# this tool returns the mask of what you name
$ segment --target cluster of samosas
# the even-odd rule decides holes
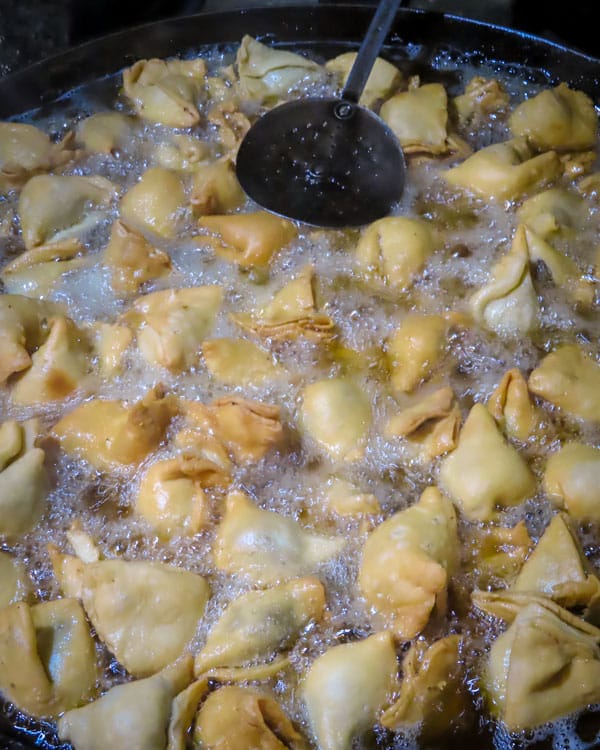
[[[382,345],[386,394],[397,406],[377,437],[407,450],[412,464],[430,472],[420,499],[384,517],[379,497],[346,478],[344,471],[370,459],[379,410],[357,373],[331,370],[327,376],[299,384],[295,424],[302,445],[333,469],[319,500],[324,516],[365,521],[355,590],[373,633],[358,640],[327,647],[298,678],[292,650],[308,631],[335,615],[318,569],[341,554],[348,540],[264,507],[235,483],[236,471],[286,447],[286,419],[279,406],[241,396],[239,391],[288,379],[272,347],[302,339],[332,357],[339,330],[316,291],[317,273],[310,263],[293,272],[266,303],[228,316],[240,336],[212,337],[229,291],[216,284],[180,286],[167,246],[192,219],[200,241],[243,273],[260,270],[299,236],[296,224],[260,210],[242,210],[246,200],[235,175],[235,154],[257,107],[273,107],[303,86],[345,82],[356,55],[347,52],[321,66],[305,57],[243,38],[234,65],[212,74],[204,60],[141,60],[123,72],[123,96],[133,111],[93,114],[57,143],[33,125],[0,122],[0,195],[15,193],[23,252],[3,266],[0,302],[0,381],[12,410],[67,404],[49,431],[35,419],[8,419],[0,425],[0,543],[25,538],[47,512],[51,487],[44,445],[52,438],[64,452],[101,472],[137,476],[133,511],[162,542],[209,531],[214,572],[245,583],[245,590],[228,602],[198,647],[196,637],[212,595],[209,576],[160,561],[107,558],[77,521],[67,535],[75,556],[49,545],[49,557],[62,597],[38,602],[23,561],[9,551],[0,551],[0,693],[33,717],[57,719],[58,735],[79,750],[183,750],[187,742],[205,750],[302,749],[311,746],[266,686],[239,686],[288,675],[302,703],[309,731],[320,750],[346,750],[375,723],[395,732],[417,727],[425,740],[434,740],[462,723],[472,709],[463,674],[469,635],[431,636],[430,624],[443,623],[455,579],[465,571],[473,583],[473,607],[507,625],[476,667],[489,711],[512,732],[533,728],[600,701],[600,583],[578,540],[576,522],[600,522],[600,449],[584,439],[556,439],[553,419],[589,426],[600,424],[600,366],[591,349],[572,338],[552,346],[527,376],[509,363],[489,398],[466,402],[448,383],[455,332],[474,330],[512,343],[541,330],[545,291],[538,288],[532,266],[541,262],[571,305],[590,311],[595,303],[594,279],[577,259],[577,232],[600,188],[598,174],[586,174],[595,158],[599,121],[590,98],[562,83],[513,106],[500,81],[475,76],[453,100],[441,83],[424,83],[378,58],[360,102],[377,110],[397,136],[411,164],[445,160],[453,165],[439,173],[446,190],[472,200],[503,204],[515,214],[515,230],[484,283],[454,310],[409,309]],[[396,301],[413,290],[444,245],[444,229],[429,217],[389,216],[363,229],[352,254],[355,281]],[[95,397],[96,384],[122,373],[133,351],[168,380],[202,367],[232,393],[204,404],[157,386],[136,402]],[[96,262],[105,267],[124,312],[112,321],[77,322],[53,295],[69,274]],[[138,180],[126,190],[103,177],[67,173],[83,154],[119,155],[141,136],[141,121],[169,129]],[[535,545],[524,522],[507,524],[504,512],[542,494],[557,509]],[[493,118],[505,119],[509,138],[474,151],[464,135]],[[132,678],[101,693],[98,641]],[[113,220],[107,246],[92,254],[89,233],[111,213]],[[461,523],[474,538],[472,554],[461,548]],[[214,524],[214,491],[224,496]],[[397,646],[411,642],[399,668]],[[197,136],[199,125],[212,131],[213,140]]]

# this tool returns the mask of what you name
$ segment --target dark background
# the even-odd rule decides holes
[[[205,10],[226,10],[239,7],[272,6],[275,13],[278,6],[290,4],[290,0],[194,0],[0,0],[0,75],[6,74],[90,38],[137,24],[170,16],[191,14]],[[578,49],[600,58],[600,36],[594,10],[596,0],[576,0],[570,2],[551,0],[405,0],[404,5],[408,7],[438,10],[524,30]],[[316,5],[320,0],[305,0],[305,5]]]

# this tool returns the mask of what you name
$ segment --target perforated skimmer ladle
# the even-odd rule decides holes
[[[247,133],[238,151],[236,169],[238,179],[245,192],[263,208],[285,217],[324,227],[362,226],[386,215],[400,198],[405,183],[405,163],[401,148],[394,134],[378,116],[358,103],[374,63],[394,19],[401,0],[384,0],[379,3],[340,98],[308,98],[279,105],[257,120]]]

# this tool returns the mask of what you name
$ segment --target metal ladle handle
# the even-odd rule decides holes
[[[393,22],[402,0],[381,0],[378,5],[362,43],[340,98],[348,102],[358,103],[373,66]]]

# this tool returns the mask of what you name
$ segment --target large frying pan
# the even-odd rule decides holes
[[[206,44],[236,44],[245,33],[260,37],[264,41],[305,48],[326,58],[358,46],[373,12],[373,7],[368,5],[323,4],[309,7],[260,8],[198,15],[152,23],[103,37],[33,65],[0,81],[0,119],[6,119],[35,108],[57,107],[67,114],[76,111],[76,103],[64,94],[75,87],[92,83],[85,98],[110,103],[119,86],[119,77],[107,77],[140,58],[169,56],[195,50]],[[475,67],[482,65],[523,76],[532,83],[551,85],[560,80],[584,91],[600,106],[600,60],[526,33],[450,15],[402,8],[398,14],[385,54],[390,60],[403,60],[403,67],[424,73],[442,58],[446,60],[444,76],[450,89],[459,78],[452,73],[452,61],[466,62]],[[48,726],[23,722],[22,718],[0,707],[0,750],[22,750],[60,747]],[[475,735],[436,745],[436,750],[477,747],[481,750],[494,747],[492,738],[484,728]],[[590,717],[596,729],[600,724],[596,715]]]

